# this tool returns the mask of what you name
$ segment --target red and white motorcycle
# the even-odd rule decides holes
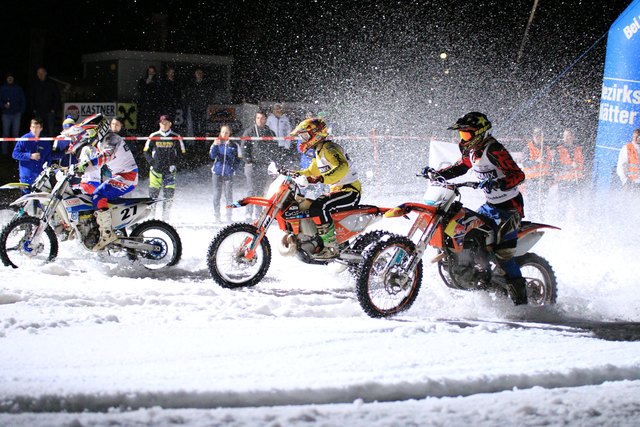
[[[492,248],[495,241],[495,224],[492,220],[464,207],[460,201],[459,187],[477,188],[478,182],[452,183],[435,179],[425,195],[425,203],[405,203],[386,212],[385,217],[408,217],[416,213],[414,222],[407,236],[394,235],[385,237],[379,242],[368,247],[358,270],[357,294],[361,307],[370,317],[387,317],[408,309],[416,299],[421,285],[423,267],[422,258],[428,245],[437,249],[437,254],[431,262],[437,263],[440,276],[445,285],[453,289],[471,291],[478,290],[494,292],[507,295],[504,271],[497,265]],[[535,253],[529,252],[544,234],[543,229],[560,229],[554,226],[526,221],[522,221],[518,236],[515,259],[521,269],[526,282],[529,305],[538,306],[554,304],[557,296],[557,286],[555,274],[548,261]]]

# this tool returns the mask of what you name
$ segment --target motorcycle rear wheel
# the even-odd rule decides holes
[[[527,283],[528,305],[538,307],[555,304],[557,297],[557,280],[553,269],[547,260],[540,256],[534,253],[525,253],[527,254],[515,258]]]
[[[179,235],[172,226],[162,221],[156,220],[150,220],[141,223],[134,227],[129,236],[132,240],[136,240],[140,239],[145,243],[152,244],[158,247],[159,250],[149,252],[132,249],[127,249],[127,255],[130,260],[137,261],[146,268],[150,270],[156,270],[172,266],[178,263],[182,254],[182,243]]]
[[[14,268],[23,267],[29,265],[41,265],[53,261],[56,257],[58,253],[58,242],[55,233],[48,225],[40,236],[40,241],[36,243],[32,242],[32,237],[33,233],[39,226],[41,222],[39,218],[28,216],[22,216],[14,219],[8,224],[5,227],[0,234],[0,258],[5,266],[10,266]]]
[[[270,265],[271,259],[271,248],[267,237],[263,236],[251,259],[245,257],[248,247],[258,235],[258,229],[253,225],[245,223],[236,223],[223,228],[214,238],[209,246],[207,254],[207,263],[209,271],[214,281],[224,288],[232,289],[253,286],[260,282],[265,275]]]
[[[415,244],[405,236],[392,235],[387,239],[372,245],[366,250],[359,268],[356,284],[356,290],[359,303],[366,314],[374,318],[388,317],[409,309],[417,297],[421,285],[423,265],[421,259],[412,272],[405,271],[403,264],[409,256],[415,252]]]
[[[380,230],[375,230],[364,234],[359,235],[355,240],[352,246],[352,251],[357,252],[363,253],[365,249],[374,243],[379,242],[385,234],[389,236],[394,235],[388,231]],[[362,262],[355,264],[349,264],[348,268],[350,273],[354,277],[358,277],[358,270]]]

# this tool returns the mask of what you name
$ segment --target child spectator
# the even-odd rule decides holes
[[[220,203],[222,194],[224,193],[226,204],[229,205],[233,203],[232,189],[233,183],[233,176],[240,163],[239,154],[239,148],[237,144],[229,139],[232,132],[230,126],[225,124],[220,129],[219,137],[215,139],[210,148],[210,157],[214,162],[212,170],[214,221],[219,223],[220,219]],[[232,211],[228,207],[225,212],[227,222],[232,222]]]

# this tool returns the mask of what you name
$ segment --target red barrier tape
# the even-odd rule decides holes
[[[153,140],[184,140],[207,141],[212,141],[217,139],[222,140],[237,140],[244,141],[246,140],[257,141],[261,140],[268,141],[286,140],[295,141],[299,138],[291,137],[230,137],[226,138],[216,137],[124,137],[125,140],[141,140],[145,141],[150,139]],[[377,134],[373,136],[335,136],[328,138],[331,140],[356,140],[379,139],[393,139],[416,140],[432,140],[434,137],[404,136],[380,135]],[[43,141],[66,140],[69,138],[61,137],[19,138],[0,138],[0,141],[18,141],[39,140]]]

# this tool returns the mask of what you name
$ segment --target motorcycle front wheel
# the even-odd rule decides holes
[[[421,259],[412,271],[407,271],[406,264],[409,258],[415,251],[415,245],[408,237],[394,235],[371,246],[366,250],[359,268],[356,284],[357,297],[362,308],[367,315],[375,318],[388,317],[409,309],[417,297],[421,285],[423,265]]]
[[[207,256],[207,263],[209,271],[214,281],[224,288],[230,289],[253,286],[260,282],[265,275],[270,265],[271,259],[271,247],[265,235],[261,240],[259,244],[255,249],[252,256],[249,252],[258,234],[258,230],[254,225],[243,223],[236,223],[223,228],[214,238],[209,246]]]
[[[180,237],[174,228],[170,225],[162,221],[156,220],[150,220],[141,223],[134,227],[128,238],[134,240],[147,244],[154,245],[155,249],[150,251],[146,250],[127,249],[127,255],[130,260],[137,261],[150,271],[172,266],[178,263],[182,254],[182,245]]]
[[[10,266],[14,268],[29,266],[38,266],[53,261],[56,257],[58,253],[58,241],[54,232],[48,225],[36,241],[32,238],[34,233],[41,223],[39,218],[28,216],[23,216],[14,219],[8,224],[5,227],[0,234],[0,258],[5,266]]]
[[[381,230],[375,230],[365,234],[361,234],[356,238],[351,247],[352,251],[355,252],[364,253],[365,249],[372,244],[381,240],[385,236],[390,236],[393,234],[389,232]],[[358,270],[362,262],[359,263],[349,264],[348,268],[350,273],[354,277],[358,277]]]
[[[521,270],[522,274],[526,281],[528,300],[528,305],[535,306],[539,306],[552,305],[556,303],[557,293],[557,281],[553,269],[547,260],[540,256],[534,253],[527,253],[515,259]]]

